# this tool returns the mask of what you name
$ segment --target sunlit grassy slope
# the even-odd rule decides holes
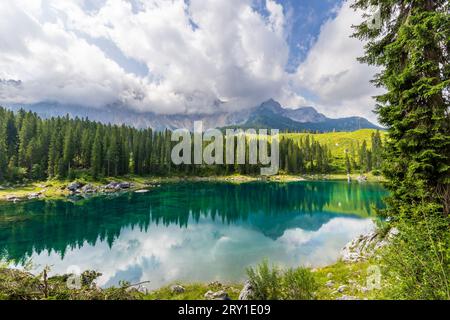
[[[371,149],[371,135],[378,130],[372,129],[364,129],[352,132],[336,132],[312,134],[308,133],[283,133],[279,136],[299,141],[308,135],[321,144],[326,144],[330,149],[334,158],[337,160],[335,164],[340,167],[344,167],[345,150],[350,150],[353,144],[356,151],[358,142],[360,146],[365,140],[369,149]],[[384,131],[380,131],[383,142],[387,134]]]
[[[331,150],[334,156],[345,156],[345,150],[351,147],[352,143],[356,146],[357,142],[361,143],[366,140],[370,149],[371,147],[371,135],[377,131],[373,129],[363,129],[358,131],[350,132],[335,132],[314,134],[304,133],[284,133],[280,136],[293,139],[298,140],[307,136],[308,135],[313,138],[317,141],[322,144],[327,144]],[[385,131],[380,131],[383,139],[385,136]]]

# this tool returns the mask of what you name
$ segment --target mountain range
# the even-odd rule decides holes
[[[235,112],[222,112],[211,114],[185,114],[163,115],[150,112],[143,113],[131,110],[118,104],[112,104],[106,108],[98,109],[75,105],[45,102],[26,105],[8,105],[7,107],[16,111],[21,108],[32,111],[45,118],[63,116],[84,118],[105,123],[130,125],[139,128],[146,128],[150,127],[157,130],[184,128],[192,128],[194,121],[203,121],[203,128],[260,128],[296,131],[317,131],[321,132],[340,131],[354,131],[360,129],[382,129],[363,117],[350,117],[334,119],[327,117],[311,107],[302,107],[294,109],[284,108],[275,100],[271,99],[258,106]]]

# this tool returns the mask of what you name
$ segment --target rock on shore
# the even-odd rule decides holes
[[[77,181],[71,183],[67,186],[67,190],[73,194],[71,195],[78,194],[93,194],[101,192],[115,192],[129,189],[134,187],[134,184],[130,182],[111,182],[106,185],[97,187],[91,184],[87,184],[85,185]]]
[[[391,228],[389,232],[385,235],[381,234],[379,230],[372,231],[366,234],[363,234],[358,237],[354,239],[345,246],[341,252],[341,260],[349,263],[363,261],[371,257],[381,248],[389,244],[392,240],[399,232],[397,228]]]
[[[252,300],[253,298],[254,293],[254,289],[250,282],[251,281],[246,281],[244,287],[240,293],[239,298],[239,300]]]

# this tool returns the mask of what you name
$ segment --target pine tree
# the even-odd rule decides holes
[[[373,134],[372,135],[371,140],[372,138],[372,165],[374,169],[378,170],[381,168],[382,160],[382,143],[381,136],[379,130],[377,130],[377,132]]]
[[[29,167],[29,162],[27,158],[27,149],[35,133],[35,120],[32,113],[29,112],[24,115],[21,127],[19,133],[19,143],[18,158],[19,166],[24,167]]]
[[[73,138],[73,129],[71,125],[69,124],[66,128],[64,137],[63,152],[63,161],[64,165],[63,176],[67,171],[67,175],[71,174],[71,169],[72,171],[71,165],[72,165],[75,153],[75,142]]]
[[[7,157],[6,133],[3,129],[0,122],[0,182],[2,182],[6,179],[7,171],[8,158]]]
[[[5,137],[6,141],[5,141],[7,148],[7,158],[9,159],[14,156],[15,156],[18,149],[18,131],[15,122],[14,114],[11,112],[5,112],[6,114],[5,133]]]
[[[95,179],[96,178],[101,174],[102,168],[102,134],[100,126],[97,126],[97,127],[91,153],[91,169],[92,175]]]
[[[115,176],[119,175],[118,174],[119,158],[117,135],[115,131],[113,131],[113,133],[109,142],[109,144],[106,155],[106,159],[108,164],[107,174],[108,176],[112,174]]]
[[[355,37],[367,41],[366,55],[359,60],[369,64],[384,67],[374,79],[375,84],[386,89],[386,93],[377,97],[379,122],[388,128],[389,138],[386,142],[386,161],[383,166],[383,172],[389,180],[389,188],[393,192],[388,202],[389,206],[387,213],[391,215],[411,215],[420,203],[428,203],[429,212],[450,214],[450,151],[449,80],[450,68],[449,63],[450,41],[450,5],[448,0],[417,0],[413,1],[393,0],[356,0],[353,7],[365,9],[370,5],[380,6],[382,28],[371,28],[366,24],[357,25]]]
[[[359,156],[358,154],[359,162],[359,167],[362,173],[363,172],[367,169],[367,142],[364,140],[359,150]]]

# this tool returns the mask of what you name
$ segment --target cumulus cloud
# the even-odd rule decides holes
[[[2,27],[0,33],[0,78],[22,81],[22,87],[0,86],[0,101],[33,102],[43,100],[52,100],[100,106],[118,101],[139,110],[164,113],[185,112],[208,112],[212,106],[224,105],[238,108],[252,106],[268,98],[282,96],[286,88],[286,78],[285,67],[290,53],[285,39],[283,7],[273,0],[266,0],[268,16],[264,16],[253,8],[251,0],[204,1],[200,0],[182,1],[146,0],[108,0],[91,2],[80,0],[59,1],[55,0],[21,0],[16,2],[4,1],[0,4],[0,16]],[[144,76],[137,76],[95,44],[101,41],[109,41],[127,58],[146,65],[149,72]],[[223,104],[216,101],[228,102]]]
[[[0,102],[25,103],[52,101],[96,107],[117,103],[139,111],[153,111],[159,113],[182,113],[211,112],[252,107],[270,98],[275,98],[286,106],[295,107],[307,104],[316,106],[324,113],[337,116],[360,114],[368,117],[373,106],[371,96],[376,92],[369,83],[375,70],[359,64],[354,58],[362,54],[362,44],[357,40],[349,38],[351,24],[359,22],[359,18],[346,4],[339,8],[336,18],[325,23],[315,44],[305,60],[293,74],[288,72],[290,49],[287,40],[292,29],[289,16],[293,14],[275,0],[257,1],[265,10],[255,10],[255,0],[104,0],[18,0],[0,2]]]

